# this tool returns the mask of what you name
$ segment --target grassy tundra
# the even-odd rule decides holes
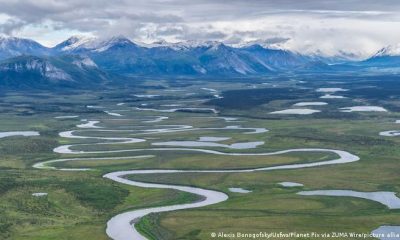
[[[345,150],[360,156],[361,160],[353,163],[303,169],[248,173],[157,174],[129,177],[136,180],[196,186],[225,192],[230,196],[228,201],[203,208],[150,215],[140,220],[136,227],[150,239],[209,239],[212,232],[256,233],[261,232],[354,232],[367,233],[382,225],[400,225],[400,210],[390,210],[378,203],[362,199],[342,197],[301,196],[296,194],[299,190],[333,189],[346,189],[360,191],[387,191],[400,192],[400,177],[398,173],[400,151],[398,147],[400,138],[379,136],[380,131],[400,129],[394,122],[400,115],[397,111],[400,104],[392,98],[361,90],[358,84],[337,84],[321,81],[306,82],[300,89],[298,82],[290,80],[272,81],[278,88],[272,89],[260,80],[255,83],[237,82],[228,85],[222,82],[192,82],[181,87],[179,94],[165,89],[176,89],[167,82],[161,82],[162,88],[139,88],[134,91],[163,96],[146,99],[134,96],[130,91],[109,90],[99,93],[76,92],[73,98],[63,94],[35,93],[30,94],[8,93],[0,96],[0,131],[39,131],[41,136],[0,138],[0,239],[108,239],[105,230],[107,220],[117,214],[128,210],[198,201],[198,196],[173,190],[140,188],[119,184],[102,178],[103,174],[112,171],[134,169],[242,169],[329,160],[337,157],[329,153],[294,153],[272,156],[225,156],[195,152],[163,151],[148,151],[95,154],[55,154],[52,149],[62,144],[88,144],[71,148],[83,151],[99,151],[153,148],[152,142],[179,141],[194,141],[203,136],[228,137],[222,143],[262,141],[266,143],[254,149],[235,150],[220,147],[206,148],[226,152],[262,153],[293,148],[325,148]],[[147,139],[142,143],[97,145],[98,139],[69,139],[58,137],[59,131],[78,130],[75,134],[96,137],[131,137]],[[290,108],[295,102],[324,101],[329,105],[308,107],[322,111],[312,115],[299,116],[272,115],[268,112]],[[220,116],[238,117],[232,122],[210,117],[214,114],[189,111],[167,112],[137,111],[133,107],[165,109],[177,104],[189,107],[216,107]],[[103,160],[86,160],[61,162],[51,165],[60,168],[92,168],[85,172],[42,170],[31,168],[34,163],[54,159],[73,157],[103,157]],[[345,99],[320,99],[315,89],[330,86],[348,88]],[[164,125],[191,125],[199,130],[154,134],[144,134],[143,130],[160,127]],[[337,108],[357,105],[373,105],[385,107],[390,112],[342,113]],[[81,119],[98,120],[104,129],[133,130],[124,132],[101,132],[90,129],[79,129],[75,126],[82,123]],[[267,128],[269,132],[258,134],[244,134],[243,130],[222,130],[206,128],[220,128],[233,125],[248,127]],[[213,94],[201,89],[205,86],[228,92],[220,99],[213,99]],[[303,183],[305,187],[285,188],[277,184],[284,181]],[[229,187],[239,187],[251,190],[249,194],[231,193]],[[384,83],[368,82],[387,93],[391,90]],[[163,122],[144,123],[158,116],[169,116]],[[104,110],[122,114],[121,120],[106,114]],[[33,197],[34,192],[47,192],[47,197]],[[78,115],[78,118],[54,118],[62,115]],[[153,155],[147,158],[128,158],[137,155]],[[127,157],[117,161],[106,157]],[[100,106],[104,108],[87,108],[87,105]],[[156,84],[149,80],[148,85]],[[202,99],[210,100],[203,104]]]

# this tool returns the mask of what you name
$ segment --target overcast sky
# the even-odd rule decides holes
[[[197,40],[217,40],[230,44],[234,44],[261,39],[270,44],[305,53],[321,52],[327,55],[334,55],[340,52],[352,53],[364,56],[372,54],[384,46],[400,43],[400,1],[395,0],[232,0],[42,0],[0,0],[0,33],[4,35],[31,38],[47,46],[51,46],[73,35],[79,34],[103,37],[114,35],[124,35],[132,40],[147,43],[160,40],[174,41]]]

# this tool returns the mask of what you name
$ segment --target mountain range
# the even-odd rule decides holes
[[[228,77],[261,76],[279,73],[296,72],[326,72],[339,70],[354,71],[387,68],[391,69],[400,67],[400,45],[383,48],[370,58],[362,61],[351,61],[351,56],[347,57],[345,53],[338,57],[325,57],[321,55],[305,55],[282,49],[272,49],[258,43],[254,43],[236,47],[226,45],[220,42],[210,41],[203,42],[191,41],[177,43],[157,42],[149,45],[137,44],[122,36],[117,36],[106,39],[102,39],[74,36],[50,49],[32,40],[12,37],[8,38],[0,38],[0,86],[15,88],[22,87],[73,86],[85,86],[105,84],[113,79],[132,76],[160,77]]]

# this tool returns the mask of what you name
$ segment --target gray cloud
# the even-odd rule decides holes
[[[12,19],[8,19],[2,24],[0,24],[0,32],[1,32],[7,35],[13,35],[13,32],[18,30],[24,26],[26,25],[26,23],[22,21]]]

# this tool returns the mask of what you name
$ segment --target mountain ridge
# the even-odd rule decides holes
[[[0,38],[0,65],[3,82],[0,78],[0,86],[4,86],[6,82],[23,83],[23,77],[33,82],[65,83],[68,78],[71,84],[76,82],[90,86],[93,81],[100,79],[104,83],[107,77],[116,78],[113,76],[164,77],[244,77],[265,76],[284,73],[316,73],[338,71],[374,71],[387,68],[399,68],[400,64],[400,50],[395,46],[390,46],[382,49],[368,59],[361,61],[345,60],[354,56],[350,54],[342,53],[334,58],[330,58],[319,55],[305,55],[280,48],[268,48],[256,42],[252,44],[235,47],[216,41],[190,41],[177,43],[159,42],[152,45],[144,46],[134,42],[123,36],[115,36],[103,39],[88,37],[73,36],[51,48],[46,47],[32,40],[19,38]],[[40,65],[41,70],[32,67]],[[54,81],[57,77],[62,81]],[[34,75],[37,80],[32,80]]]
[[[114,77],[102,71],[87,58],[80,56],[61,56],[57,57],[47,56],[43,57],[28,55],[21,55],[0,62],[0,86],[4,89],[24,88],[45,89],[59,87],[79,87],[84,86],[89,87],[93,87],[107,83],[107,82]]]

